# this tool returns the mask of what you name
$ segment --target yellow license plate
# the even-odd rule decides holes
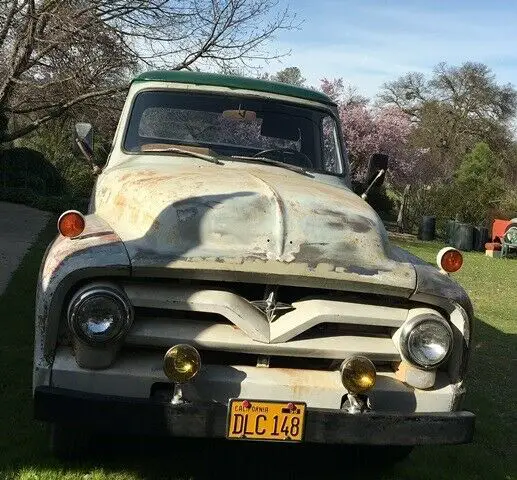
[[[235,399],[231,399],[228,408],[228,421],[227,438],[234,439],[279,441],[302,441],[304,433],[306,405],[300,402],[278,402]]]

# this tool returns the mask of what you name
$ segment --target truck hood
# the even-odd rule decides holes
[[[98,179],[94,197],[94,212],[108,222],[124,242],[135,274],[170,275],[183,274],[194,277],[195,271],[204,272],[199,278],[213,278],[208,273],[221,272],[221,279],[236,279],[238,273],[247,273],[258,283],[270,282],[272,274],[279,283],[324,286],[328,288],[349,289],[351,285],[364,285],[353,290],[410,295],[416,284],[414,268],[392,253],[383,224],[371,207],[346,187],[326,183],[314,175],[305,175],[274,166],[230,161],[219,165],[192,158],[149,156],[134,156],[119,167],[106,170]]]

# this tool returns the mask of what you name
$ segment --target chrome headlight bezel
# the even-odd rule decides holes
[[[454,346],[454,337],[452,329],[450,325],[445,318],[436,314],[421,314],[407,321],[403,326],[400,332],[400,339],[399,343],[402,356],[409,362],[419,368],[425,370],[432,370],[437,368],[448,360]],[[449,347],[444,357],[435,363],[424,364],[413,357],[409,348],[409,342],[411,333],[422,323],[433,323],[439,325],[443,328],[446,334],[449,338]]]
[[[68,325],[75,338],[82,343],[94,347],[99,347],[117,344],[128,332],[131,327],[133,320],[133,308],[129,300],[123,291],[115,287],[103,285],[96,285],[79,290],[70,301],[67,312]],[[88,336],[78,325],[78,310],[86,301],[96,296],[110,297],[119,305],[121,316],[121,321],[115,334],[105,338],[101,336],[93,337]]]

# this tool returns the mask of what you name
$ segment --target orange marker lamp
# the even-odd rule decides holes
[[[452,273],[456,272],[460,270],[463,264],[463,258],[462,253],[458,250],[451,247],[447,247],[439,251],[437,258],[437,263],[440,270],[444,273]]]
[[[85,217],[79,212],[75,210],[70,210],[63,213],[59,218],[57,223],[57,227],[60,234],[64,236],[69,238],[73,238],[77,237],[82,234],[85,228]]]

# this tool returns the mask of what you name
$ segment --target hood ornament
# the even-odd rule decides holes
[[[276,316],[278,311],[285,310],[291,310],[294,308],[292,305],[276,301],[277,295],[278,287],[273,288],[267,287],[265,292],[265,296],[264,300],[259,300],[250,302],[258,309],[264,313],[269,323],[272,323]]]

